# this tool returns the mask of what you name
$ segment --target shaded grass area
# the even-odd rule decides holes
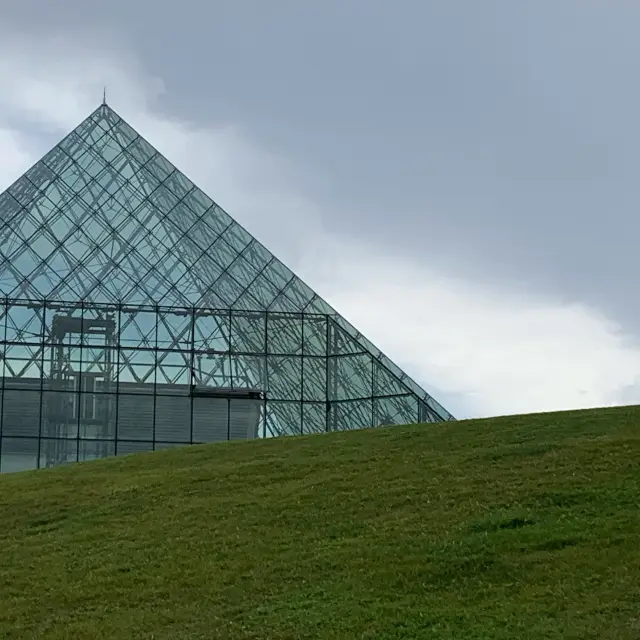
[[[74,639],[327,638],[391,639],[640,638],[640,408],[620,408],[371,430],[247,443],[230,443],[145,454],[0,477],[0,638]]]

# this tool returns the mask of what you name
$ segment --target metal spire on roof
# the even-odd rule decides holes
[[[104,86],[103,91],[103,100],[102,104],[105,105],[107,104],[106,99],[106,86]]]

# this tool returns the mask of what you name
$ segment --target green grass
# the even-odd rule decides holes
[[[640,408],[622,408],[373,430],[247,443],[229,443],[132,456],[0,477],[0,638],[183,639],[216,638],[457,639],[640,638]]]

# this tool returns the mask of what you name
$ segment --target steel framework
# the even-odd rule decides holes
[[[224,396],[232,404],[245,392],[262,406],[256,435],[264,437],[454,418],[108,107],[102,105],[0,196],[0,292],[2,329],[2,422],[0,423],[0,472],[9,449],[22,451],[29,440],[28,460],[22,466],[51,466],[66,461],[130,451],[118,425],[128,423],[123,396],[147,396],[153,399],[153,429],[140,442],[146,449],[208,440],[203,436],[194,438],[194,409],[212,390],[228,390]],[[168,432],[160,437],[156,428],[162,407],[157,398],[173,398],[183,417],[179,437]],[[33,393],[38,420],[34,416],[21,432],[10,412]]]

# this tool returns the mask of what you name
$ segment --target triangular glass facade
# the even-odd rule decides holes
[[[225,424],[227,438],[296,434],[410,422],[452,420],[452,416],[105,104],[100,107],[0,196],[0,295],[4,296],[2,353],[3,407],[0,471],[220,439],[224,432],[211,424]],[[33,409],[25,419],[26,403]]]

